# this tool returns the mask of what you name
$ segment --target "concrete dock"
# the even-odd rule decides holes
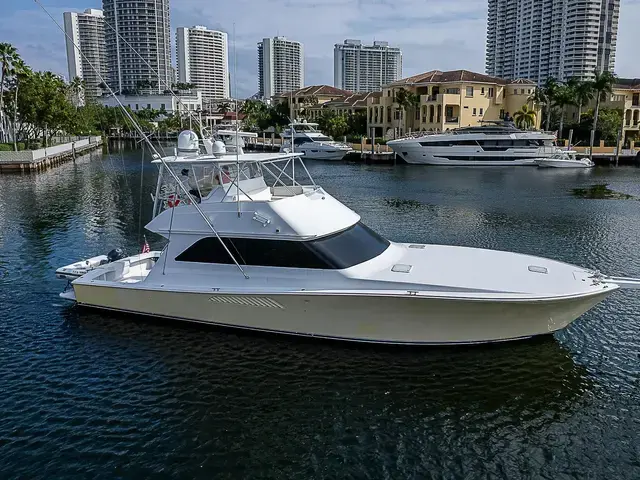
[[[27,150],[15,152],[0,152],[0,173],[13,172],[29,172],[40,171],[60,164],[73,159],[78,155],[100,147],[103,145],[102,137],[96,136],[92,136],[67,143],[36,150]]]

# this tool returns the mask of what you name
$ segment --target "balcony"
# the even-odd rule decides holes
[[[425,103],[434,102],[438,101],[438,95],[421,95],[421,103]]]
[[[450,118],[449,116],[445,118],[445,124],[458,124],[459,122],[459,117],[455,116],[451,116]]]

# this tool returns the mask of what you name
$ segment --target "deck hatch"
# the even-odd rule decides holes
[[[529,266],[528,269],[530,272],[544,274],[548,274],[548,270],[546,267],[536,266]]]
[[[399,273],[410,273],[413,267],[412,265],[401,264],[397,264],[393,266],[391,270],[394,272]]]

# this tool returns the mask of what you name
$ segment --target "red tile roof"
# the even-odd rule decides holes
[[[291,92],[287,92],[278,96],[281,98],[286,98],[290,96],[317,96],[321,95],[326,96],[347,96],[352,95],[352,92],[336,88],[331,86],[325,85],[317,85],[313,86],[304,87],[298,90]]]
[[[528,80],[520,79],[512,81],[490,76],[483,74],[464,70],[444,71],[434,70],[420,74],[393,82],[390,86],[396,86],[411,85],[427,83],[441,83],[464,82],[495,83],[493,84],[504,85],[512,83],[525,84],[536,84]]]

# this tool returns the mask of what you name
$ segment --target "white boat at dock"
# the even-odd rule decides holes
[[[640,288],[640,279],[612,278],[595,271],[557,261],[522,254],[452,246],[398,243],[385,239],[362,223],[360,216],[314,182],[298,153],[228,154],[222,141],[206,141],[203,153],[194,132],[182,132],[176,155],[153,160],[159,167],[153,218],[145,228],[167,239],[165,249],[100,263],[71,282],[71,289],[61,295],[83,306],[249,330],[358,342],[411,345],[462,344],[506,341],[548,334],[561,330],[620,288]]]
[[[548,168],[591,168],[595,166],[595,164],[587,158],[577,158],[577,152],[573,151],[559,151],[550,157],[536,159],[535,162],[539,167]]]
[[[536,159],[550,157],[558,151],[555,145],[556,135],[547,132],[518,130],[511,122],[485,122],[479,126],[465,127],[443,132],[418,132],[399,139],[387,142],[388,146],[408,164],[419,164],[461,166],[535,166]]]
[[[326,160],[342,160],[345,156],[353,151],[351,147],[343,143],[335,141],[325,135],[317,129],[318,124],[303,121],[292,123],[281,135],[283,142],[280,152],[297,152],[305,155],[305,159]]]

